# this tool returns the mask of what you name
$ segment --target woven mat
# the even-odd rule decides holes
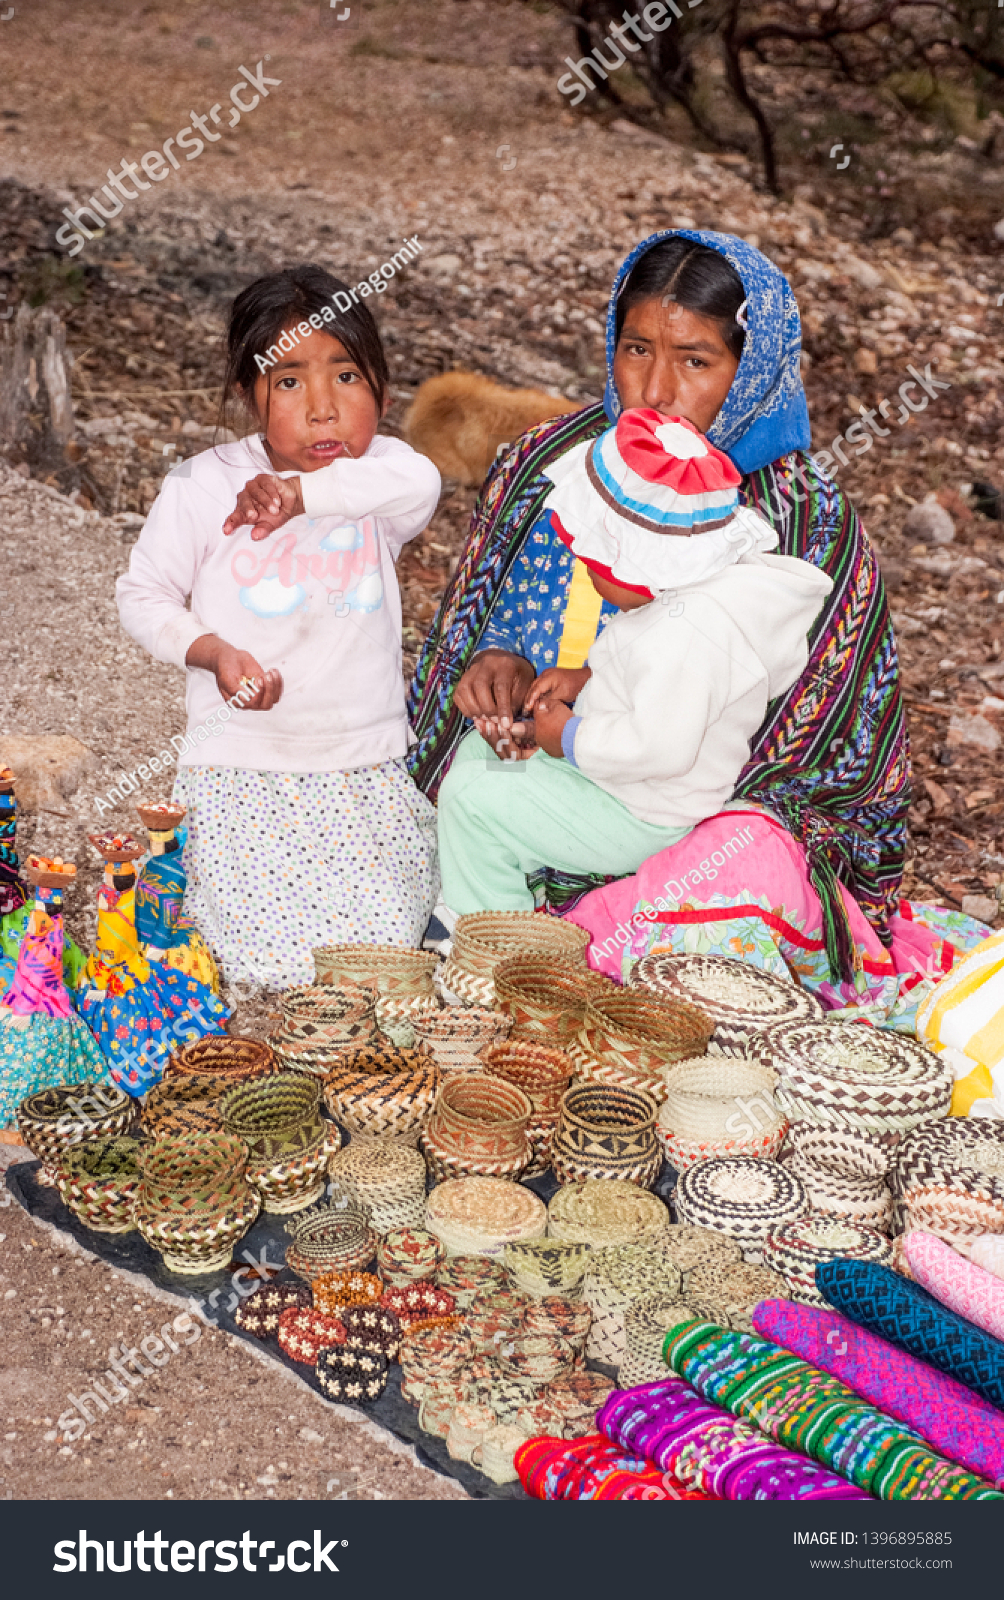
[[[6,1186],[26,1212],[76,1239],[84,1248],[116,1268],[141,1275],[159,1287],[185,1298],[192,1296],[205,1303],[206,1316],[217,1319],[221,1329],[264,1350],[323,1396],[313,1368],[288,1359],[274,1339],[260,1340],[238,1327],[226,1305],[234,1298],[230,1272],[224,1269],[202,1276],[176,1276],[166,1270],[161,1256],[148,1246],[138,1231],[117,1235],[101,1234],[82,1227],[62,1203],[57,1189],[40,1186],[35,1177],[40,1164],[33,1160],[7,1168]],[[528,1500],[520,1482],[498,1485],[467,1463],[451,1460],[444,1441],[419,1429],[418,1412],[400,1396],[400,1366],[394,1364],[386,1393],[376,1402],[357,1409],[403,1442],[414,1445],[418,1459],[428,1468],[458,1481],[470,1496],[477,1499]],[[263,1214],[235,1248],[234,1259],[245,1260],[245,1250],[255,1262],[263,1258],[270,1263],[281,1262],[290,1239],[282,1225],[284,1219]],[[546,1203],[558,1188],[551,1173],[525,1184]],[[666,1166],[654,1188],[665,1200],[676,1183],[676,1174]],[[297,1284],[301,1282],[285,1266],[272,1282]],[[587,1365],[613,1379],[612,1370],[589,1361]],[[209,1309],[208,1302],[213,1290],[220,1290],[215,1309]]]

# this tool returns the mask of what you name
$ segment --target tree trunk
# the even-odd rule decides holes
[[[72,354],[66,349],[65,329],[58,315],[44,307],[34,310],[22,303],[13,322],[4,324],[0,344],[0,443],[11,460],[27,460],[34,477],[45,479],[53,476],[64,492],[76,487],[77,474],[65,451],[75,429],[70,384]]]

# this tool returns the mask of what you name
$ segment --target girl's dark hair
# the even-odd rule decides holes
[[[341,342],[373,392],[378,408],[382,410],[390,379],[387,360],[374,318],[365,304],[352,301],[349,311],[340,311],[333,297],[338,293],[350,300],[349,286],[316,264],[307,264],[260,277],[239,293],[232,304],[226,341],[227,359],[220,410],[221,426],[229,402],[238,399],[249,405],[261,370],[255,360],[256,354],[264,359],[269,348],[275,345],[285,326],[308,320],[311,313],[321,316],[325,307],[335,312],[335,321],[326,320],[323,326]]]
[[[713,319],[718,323],[723,340],[734,357],[741,358],[746,334],[735,318],[746,297],[741,279],[726,258],[713,249],[682,237],[673,237],[651,248],[632,270],[619,297],[616,316],[616,328],[618,340],[627,311],[646,299],[667,296],[686,310]]]

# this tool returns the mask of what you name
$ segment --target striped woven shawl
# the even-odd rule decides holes
[[[887,945],[902,874],[909,800],[909,762],[896,649],[882,581],[870,542],[853,508],[836,485],[818,472],[807,453],[796,451],[743,478],[741,493],[778,531],[780,553],[813,562],[833,579],[833,589],[810,634],[810,657],[804,674],[788,693],[772,702],[735,788],[735,797],[765,805],[806,849],[811,880],[822,902],[828,957],[834,978],[853,979],[857,958],[836,885],[845,884]],[[422,650],[407,707],[417,738],[408,762],[419,786],[434,799],[468,724],[452,705],[456,684],[476,651],[502,585],[552,486],[542,471],[577,443],[594,437],[609,425],[601,405],[532,428],[514,443],[491,471],[475,509],[465,551]],[[551,907],[565,910],[583,893],[609,879],[576,877],[545,868],[535,884]]]

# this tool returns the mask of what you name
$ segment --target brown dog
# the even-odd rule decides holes
[[[427,380],[419,388],[404,421],[406,439],[414,449],[430,457],[444,477],[455,479],[465,485],[480,485],[492,464],[500,445],[511,442],[536,423],[581,409],[582,402],[572,401],[531,389],[507,390],[484,375],[453,370]]]

